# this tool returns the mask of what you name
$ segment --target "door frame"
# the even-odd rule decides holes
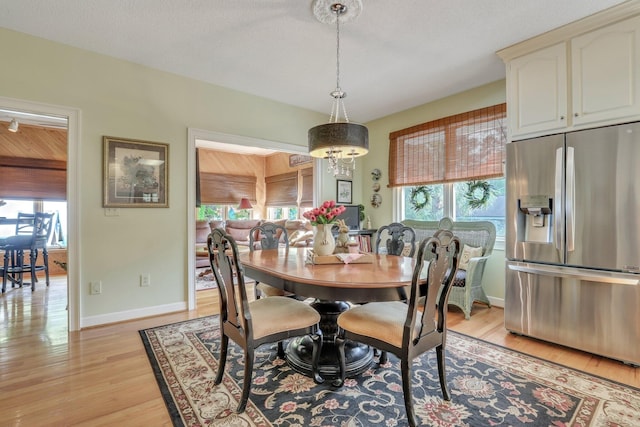
[[[307,147],[280,142],[239,135],[228,134],[220,132],[193,128],[188,128],[188,134],[187,177],[187,206],[191,212],[187,217],[186,231],[187,237],[187,248],[195,248],[195,240],[196,218],[195,212],[196,204],[196,188],[195,183],[196,163],[196,152],[197,140],[204,140],[236,145],[269,149],[298,154],[308,154]],[[195,250],[188,250],[186,280],[188,287],[188,310],[194,310],[196,306],[195,281]],[[314,159],[315,171],[320,170],[321,159]],[[317,189],[318,181],[314,172],[314,188],[315,194],[320,194]]]
[[[81,261],[80,224],[80,207],[78,202],[80,191],[79,159],[80,153],[81,117],[81,110],[77,108],[48,104],[25,100],[4,97],[0,97],[0,108],[4,108],[38,114],[58,116],[67,118],[67,169],[66,173],[67,179],[67,257],[68,261],[67,268],[68,332],[80,330],[81,299],[80,294]]]

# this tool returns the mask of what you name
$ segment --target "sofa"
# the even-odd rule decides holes
[[[308,220],[272,220],[272,221],[257,219],[250,220],[196,220],[196,267],[205,267],[209,266],[209,261],[206,246],[209,233],[216,228],[224,228],[226,232],[234,238],[239,246],[249,247],[249,233],[252,228],[265,222],[271,222],[282,225],[287,231],[290,246],[303,247],[312,246],[313,240],[312,226]]]

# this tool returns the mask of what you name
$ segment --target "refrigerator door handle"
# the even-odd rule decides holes
[[[574,216],[575,196],[575,170],[574,147],[567,147],[567,157],[566,162],[567,166],[566,181],[566,194],[565,209],[566,219],[567,251],[570,252],[574,251],[575,247],[575,220]]]
[[[562,175],[563,169],[563,148],[557,148],[556,153],[555,173],[554,202],[554,214],[555,246],[559,251],[563,252],[562,241],[563,243],[562,232],[562,210],[563,206],[562,201],[562,187],[563,179]]]
[[[580,269],[564,267],[556,267],[539,265],[535,265],[518,263],[519,264],[507,264],[510,270],[526,273],[548,276],[581,280],[590,281],[594,281],[613,284],[638,286],[640,279],[631,274],[626,275],[622,278],[622,273],[610,274],[612,273],[590,271],[586,272]]]

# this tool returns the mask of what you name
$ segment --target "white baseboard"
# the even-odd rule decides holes
[[[490,301],[492,306],[504,308],[504,299],[488,296],[489,301]]]
[[[180,303],[175,303],[158,306],[148,307],[137,309],[86,317],[80,319],[80,329],[125,321],[160,315],[187,310],[187,302],[178,302]]]

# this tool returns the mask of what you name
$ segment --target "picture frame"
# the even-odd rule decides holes
[[[352,202],[352,181],[344,180],[337,180],[337,190],[336,203],[351,204]]]
[[[153,142],[108,136],[103,136],[103,208],[144,208],[148,207],[163,208],[169,207],[169,195],[168,186],[169,166],[168,162],[169,145],[165,143]]]

